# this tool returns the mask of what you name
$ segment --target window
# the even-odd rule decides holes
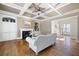
[[[70,32],[70,24],[64,24],[63,32]]]
[[[4,17],[2,20],[4,22],[9,22],[9,19]]]
[[[10,22],[15,23],[15,19],[9,18],[10,17],[5,17],[1,20],[4,22]]]
[[[10,19],[10,23],[11,22],[15,23],[15,19]]]

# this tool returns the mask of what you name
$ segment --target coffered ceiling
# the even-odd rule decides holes
[[[70,11],[73,11],[79,12],[79,3],[0,3],[0,13],[3,13],[10,14],[14,15],[18,17],[22,17],[26,18],[30,20],[39,20],[39,21],[43,20],[47,20],[52,19],[56,17],[59,17],[64,16],[64,15],[69,13],[69,12],[73,13]],[[38,12],[39,11],[41,11],[39,15]],[[39,9],[40,9],[41,10],[39,10]],[[76,11],[76,10],[77,10],[78,11]],[[76,12],[74,12],[74,13],[75,13]],[[77,14],[78,14],[78,13],[77,12]]]

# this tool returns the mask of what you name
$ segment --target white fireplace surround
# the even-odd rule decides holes
[[[20,37],[22,40],[22,32],[25,31],[31,31],[33,34],[33,29],[29,29],[23,28],[24,29],[20,29]]]

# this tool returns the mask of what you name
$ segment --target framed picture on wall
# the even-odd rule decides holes
[[[39,25],[36,21],[34,24],[34,31],[39,31]]]

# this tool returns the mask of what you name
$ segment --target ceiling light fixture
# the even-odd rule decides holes
[[[44,12],[45,8],[40,7],[40,4],[36,5],[38,4],[33,3],[32,4],[29,8],[34,8],[34,11],[32,11],[37,13],[37,15],[39,15]]]
[[[43,12],[39,11],[38,10],[37,15],[39,15]]]

